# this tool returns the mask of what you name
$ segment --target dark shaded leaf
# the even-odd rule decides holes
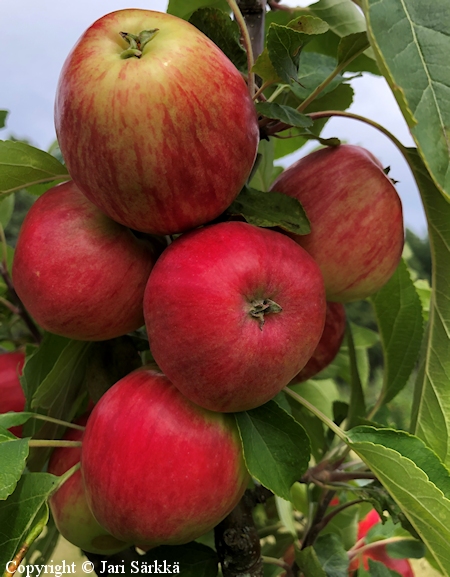
[[[33,185],[55,181],[69,178],[67,170],[56,158],[45,152],[22,142],[4,141],[0,141],[0,194],[6,195],[21,189]]]
[[[5,500],[13,493],[20,478],[25,468],[26,462],[28,455],[28,439],[17,439],[13,434],[4,429],[0,429],[0,500]]]
[[[313,121],[307,116],[288,106],[284,106],[276,103],[263,102],[256,105],[257,112],[261,115],[271,119],[275,119],[295,127],[305,128],[313,125]]]
[[[229,214],[242,216],[250,223],[262,227],[279,227],[285,230],[299,234],[308,234],[310,231],[309,221],[303,208],[297,200],[281,193],[275,192],[263,192],[244,187],[238,197],[230,206],[227,210]]]
[[[247,55],[240,42],[240,32],[237,23],[226,13],[216,8],[207,7],[195,11],[188,21],[201,31],[213,41],[225,54],[233,63],[237,68],[243,72],[247,71]]]
[[[276,72],[285,83],[290,84],[297,79],[301,49],[317,34],[322,34],[328,30],[328,25],[323,21],[318,18],[310,16],[302,16],[289,22],[288,26],[284,26],[273,23],[269,28],[267,39],[267,47],[270,60]]]
[[[5,127],[6,121],[6,119],[9,113],[9,111],[5,110],[0,110],[0,129]]]
[[[384,287],[371,297],[375,312],[380,332],[384,355],[384,378],[382,396],[385,404],[393,399],[405,386],[417,362],[423,337],[423,323],[422,306],[405,262],[402,259],[395,273]]]
[[[36,538],[40,535],[48,520],[48,510],[47,501],[52,492],[57,488],[59,481],[58,477],[45,473],[30,473],[22,476],[14,492],[7,500],[0,503],[0,566],[4,569],[9,561],[13,560],[23,547],[23,556]]]
[[[337,55],[339,65],[343,64],[355,58],[355,56],[361,53],[370,47],[370,44],[366,32],[359,32],[343,37],[339,43]]]
[[[307,469],[310,456],[310,446],[309,439],[303,427],[298,423],[292,417],[273,401],[270,401],[264,405],[246,412],[235,413],[235,417],[243,444],[245,460],[250,474],[254,477],[263,485],[271,490],[277,495],[288,501],[290,500],[290,489],[294,482],[299,479]]]

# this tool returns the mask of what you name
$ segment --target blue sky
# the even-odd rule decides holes
[[[10,110],[6,128],[0,132],[0,138],[5,140],[11,133],[19,138],[26,138],[36,146],[47,149],[55,137],[53,122],[53,103],[59,72],[70,49],[84,30],[98,18],[111,11],[131,7],[165,11],[168,0],[136,0],[129,2],[122,0],[78,0],[74,2],[66,2],[59,0],[16,0],[12,2],[3,2],[0,11],[2,25],[2,57],[0,61],[0,109]],[[426,233],[426,223],[419,195],[409,169],[399,152],[387,138],[374,129],[362,123],[347,119],[332,119],[326,126],[323,137],[337,136],[353,144],[364,146],[380,159],[384,166],[391,166],[390,176],[399,182],[397,188],[402,199],[406,225],[421,236]],[[413,144],[407,127],[389,88],[383,78],[366,75],[351,82],[356,92],[351,111],[373,119],[385,126],[405,144]],[[306,152],[283,158],[283,164],[288,165]],[[300,3],[290,0],[285,0],[287,4],[294,6]]]

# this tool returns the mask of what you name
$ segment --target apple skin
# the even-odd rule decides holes
[[[325,324],[323,332],[319,342],[312,356],[305,366],[293,380],[293,384],[305,381],[313,377],[329,365],[335,358],[341,346],[345,334],[346,324],[346,316],[345,309],[342,303],[334,302],[327,302]]]
[[[386,176],[380,163],[370,152],[358,146],[342,145],[336,147],[324,148],[307,155],[286,169],[274,182],[271,189],[297,198],[303,206],[311,222],[311,233],[304,236],[289,234],[310,253],[319,265],[323,274],[327,295],[327,300],[345,302],[366,298],[381,288],[393,274],[400,260],[404,242],[404,233],[401,201],[391,180]]]
[[[256,112],[241,74],[217,46],[191,24],[172,15],[146,10],[128,9],[110,13],[96,21],[81,37],[67,58],[60,75],[55,104],[55,125],[61,150],[72,178],[87,197],[111,218],[133,229],[148,233],[169,234],[188,230],[215,218],[225,210],[237,196],[248,177],[256,157],[259,135]],[[135,34],[155,28],[160,30],[144,48],[142,58],[121,59],[120,54],[130,46],[119,34],[124,31]]]
[[[181,236],[168,247],[157,262],[148,281],[144,297],[144,314],[152,354],[158,365],[179,390],[197,404],[214,411],[233,412],[255,408],[273,398],[307,363],[318,343],[324,326],[326,305],[322,275],[317,265],[305,251],[285,235],[240,222],[225,222],[196,230]],[[263,326],[251,313],[253,302],[270,298],[282,308],[281,312],[265,314]]]
[[[18,412],[24,411],[26,400],[19,378],[22,373],[25,357],[24,353],[17,351],[15,352],[8,352],[0,354],[0,414],[6,413],[11,411]],[[9,428],[9,431],[18,437],[22,437],[22,426],[17,426]]]
[[[403,577],[415,577],[410,562],[406,559],[396,558],[390,557],[384,544],[381,540],[380,543],[363,552],[362,555],[354,557],[350,564],[349,571],[349,575],[354,575],[354,573],[362,563],[365,569],[369,570],[369,559],[380,562],[390,569],[397,572]],[[380,516],[373,508],[358,524],[358,541],[362,540],[373,526],[381,522]],[[362,542],[360,546],[362,547],[366,544]]]
[[[49,502],[53,517],[58,530],[64,538],[74,545],[87,552],[106,555],[120,552],[131,545],[113,537],[102,527],[98,523],[93,516],[87,503],[80,468],[51,496]],[[70,448],[66,447],[61,447],[54,450],[50,459],[47,472],[57,476],[61,476],[80,461],[81,455],[81,447]],[[63,438],[72,441],[81,441],[83,437],[83,431],[69,428]],[[78,424],[84,426],[89,418],[85,416],[75,421]]]
[[[12,276],[15,289],[25,307],[40,326],[53,333],[73,339],[94,341],[115,338],[140,327],[143,323],[142,305],[144,289],[155,260],[151,246],[147,241],[139,240],[127,229],[107,217],[82,195],[74,183],[70,181],[46,191],[31,207],[21,227],[13,263]]]
[[[131,542],[145,550],[161,544],[173,545],[186,543],[197,538],[213,528],[234,508],[245,491],[249,478],[243,459],[241,444],[233,416],[208,411],[193,404],[178,391],[163,374],[143,367],[129,374],[110,388],[96,405],[88,421],[83,441],[81,461],[86,494],[90,508],[99,523],[118,539]]]

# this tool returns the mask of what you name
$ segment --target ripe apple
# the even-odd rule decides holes
[[[89,505],[98,522],[117,538],[147,549],[163,544],[183,544],[197,538],[217,525],[236,505],[246,488],[249,478],[243,459],[239,437],[233,416],[208,411],[193,404],[177,390],[163,374],[144,367],[129,374],[110,388],[96,405],[88,421],[83,442],[81,460],[86,493]]]
[[[51,496],[49,503],[56,526],[63,537],[71,543],[86,552],[102,554],[111,554],[121,551],[130,545],[113,537],[102,527],[98,523],[93,516],[88,506],[84,490],[80,468]],[[54,450],[50,459],[48,467],[48,472],[57,476],[61,476],[80,461],[81,453],[81,448],[60,447]],[[83,431],[70,428],[64,436],[64,440],[81,441],[83,436]],[[78,425],[85,425],[87,421],[87,415],[75,421]]]
[[[181,236],[166,249],[156,264],[149,279],[144,295],[144,314],[153,357],[163,371],[178,389],[194,402],[211,410],[228,412],[248,410],[263,404],[275,396],[306,364],[320,340],[324,324],[326,305],[323,282],[319,268],[307,252],[286,236],[274,231],[260,228],[241,222],[224,222],[199,229]]]
[[[323,274],[328,300],[345,302],[365,298],[378,290],[389,280],[400,260],[404,242],[404,234],[401,201],[392,182],[386,175],[380,162],[368,151],[358,146],[342,145],[332,148],[323,148],[304,157],[292,165],[275,180],[271,189],[297,198],[303,206],[311,222],[311,233],[303,236],[293,234],[289,235],[310,253],[319,265]]]
[[[25,359],[24,353],[18,351],[14,352],[8,352],[0,354],[0,414],[6,413],[10,411],[19,412],[24,411],[26,399],[20,382],[19,377],[21,375]],[[9,429],[11,433],[20,438],[22,434],[22,426],[16,426]]]
[[[292,383],[298,383],[310,379],[320,372],[331,363],[336,356],[341,346],[344,337],[346,326],[346,319],[345,308],[341,303],[335,302],[327,302],[325,324],[323,332],[319,342],[312,356],[304,367],[293,380]]]
[[[227,208],[237,195],[248,177],[256,156],[259,134],[255,110],[241,74],[217,46],[191,24],[172,15],[147,10],[127,9],[110,13],[96,21],[81,37],[69,55],[62,69],[56,95],[55,121],[59,144],[70,174],[83,193],[107,215],[130,228],[149,233],[168,234],[187,230],[214,219]]]
[[[403,577],[415,577],[410,563],[407,559],[393,558],[388,554],[385,543],[381,542],[374,542],[369,549],[363,550],[360,555],[355,556],[351,561],[349,568],[349,575],[353,575],[358,568],[362,564],[365,569],[369,570],[369,559],[380,562],[390,569],[396,572]],[[381,522],[380,516],[373,508],[358,524],[358,541],[364,539],[370,529],[375,525]],[[365,541],[361,541],[359,548],[366,546]]]
[[[56,334],[79,340],[103,340],[116,337],[138,328],[144,323],[142,306],[144,289],[155,260],[151,245],[146,241],[137,239],[131,231],[107,217],[82,195],[74,183],[70,181],[49,190],[36,201],[27,214],[20,231],[14,259],[12,273],[14,286],[23,304],[41,327]]]

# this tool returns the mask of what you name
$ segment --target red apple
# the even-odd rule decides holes
[[[321,338],[312,356],[304,367],[292,381],[298,383],[310,379],[327,367],[335,358],[341,346],[344,337],[346,326],[346,319],[345,308],[341,303],[333,302],[327,302],[325,325]]]
[[[12,274],[15,288],[24,305],[40,326],[49,331],[66,337],[83,340],[102,340],[118,337],[143,325],[142,305],[144,289],[155,259],[151,246],[145,241],[139,240],[127,229],[107,217],[80,193],[74,183],[70,181],[49,190],[35,202],[29,211],[21,228],[14,258]]]
[[[379,524],[381,521],[380,515],[378,513],[375,509],[371,509],[371,511],[362,519],[358,523],[358,527],[357,540],[363,539],[374,525]]]
[[[234,508],[245,490],[249,477],[243,461],[240,439],[232,416],[208,411],[193,404],[178,391],[164,375],[144,367],[129,374],[111,387],[96,405],[89,419],[83,441],[81,461],[86,493],[89,505],[98,522],[117,538],[146,549],[162,544],[182,544],[197,538],[214,527]]]
[[[324,325],[326,304],[322,277],[318,266],[305,251],[285,235],[240,222],[225,222],[184,234],[165,250],[152,271],[144,296],[144,313],[152,354],[158,365],[179,390],[195,403],[215,411],[243,411],[259,406],[274,397],[303,367],[310,358],[320,339]]]
[[[81,470],[77,470],[51,497],[49,503],[56,526],[63,537],[74,545],[87,552],[101,554],[111,554],[121,551],[130,545],[113,537],[102,527],[98,523],[93,516],[88,506],[84,490]],[[48,472],[58,476],[62,475],[81,460],[81,448],[74,448],[60,447],[53,451],[48,467]],[[83,436],[83,431],[70,428],[64,436],[64,440],[81,441]],[[76,424],[85,425],[87,421],[87,416],[77,420]]]
[[[25,357],[24,353],[18,351],[16,352],[8,352],[0,354],[0,414],[6,413],[10,411],[19,412],[24,411],[26,400],[19,378],[22,372]],[[22,426],[16,426],[9,429],[16,436],[21,437],[22,433]]]
[[[110,217],[131,228],[148,233],[168,234],[187,230],[213,219],[226,209],[238,194],[249,175],[256,156],[259,134],[256,113],[242,76],[220,49],[191,24],[172,15],[147,10],[127,9],[111,13],[96,21],[81,37],[69,55],[62,69],[56,96],[55,121],[59,144],[72,178],[88,198]],[[132,49],[122,33],[137,36],[144,31],[156,31],[155,36],[138,50]]]
[[[349,568],[349,575],[353,575],[358,568],[362,564],[365,569],[369,570],[369,559],[380,562],[390,569],[396,572],[403,577],[415,577],[410,563],[407,559],[395,558],[391,557],[388,553],[385,545],[383,541],[371,543],[370,548],[363,550],[358,554],[352,558]],[[381,522],[380,516],[373,508],[358,524],[358,541],[362,540],[358,548],[363,548],[366,544],[362,541],[372,527]]]
[[[293,238],[313,256],[323,273],[328,300],[345,302],[365,298],[378,290],[389,280],[400,260],[404,242],[404,234],[401,201],[392,182],[386,175],[380,162],[368,151],[358,146],[341,145],[333,148],[323,148],[300,159],[281,174],[272,185],[271,189],[297,198],[303,206],[311,222],[311,233],[303,236],[291,234]]]

